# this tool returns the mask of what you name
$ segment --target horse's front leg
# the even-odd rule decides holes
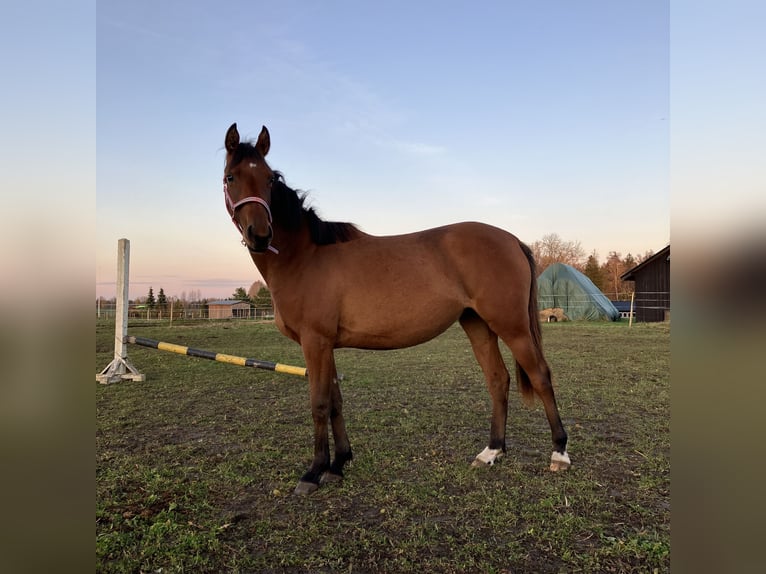
[[[346,463],[353,459],[353,456],[346,430],[343,414],[343,402],[338,379],[337,372],[335,372],[331,386],[331,402],[330,419],[332,427],[335,450],[335,455],[329,470],[324,476],[323,481],[328,482],[337,482],[343,479],[343,468]]]
[[[295,490],[295,494],[310,494],[319,488],[322,476],[330,467],[329,432],[329,417],[332,406],[332,387],[335,376],[335,369],[332,344],[323,340],[308,340],[303,339],[302,346],[308,371],[309,381],[310,402],[314,428],[314,457],[308,470],[301,478]]]

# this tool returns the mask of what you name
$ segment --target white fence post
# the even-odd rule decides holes
[[[129,262],[130,248],[129,239],[118,239],[117,299],[116,303],[114,359],[96,376],[97,383],[106,384],[122,380],[145,381],[145,375],[141,374],[129,361],[127,355],[127,339],[129,296]]]

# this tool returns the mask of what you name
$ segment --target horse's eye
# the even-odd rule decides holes
[[[234,179],[232,175],[226,175],[226,179],[227,183],[229,183],[233,181],[233,179]]]

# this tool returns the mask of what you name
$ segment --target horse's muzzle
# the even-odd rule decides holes
[[[265,235],[256,234],[252,225],[247,228],[243,238],[246,246],[250,252],[257,253],[261,253],[265,252],[269,249],[273,235],[273,231],[271,225],[268,226],[268,233]]]

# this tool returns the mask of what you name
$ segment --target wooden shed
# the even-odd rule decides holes
[[[218,301],[212,301],[208,303],[209,315],[210,319],[245,318],[250,317],[250,302],[239,300],[220,300]]]
[[[620,278],[624,281],[635,281],[635,295],[634,308],[636,321],[653,322],[670,320],[670,244],[660,251],[633,268],[624,273]]]

